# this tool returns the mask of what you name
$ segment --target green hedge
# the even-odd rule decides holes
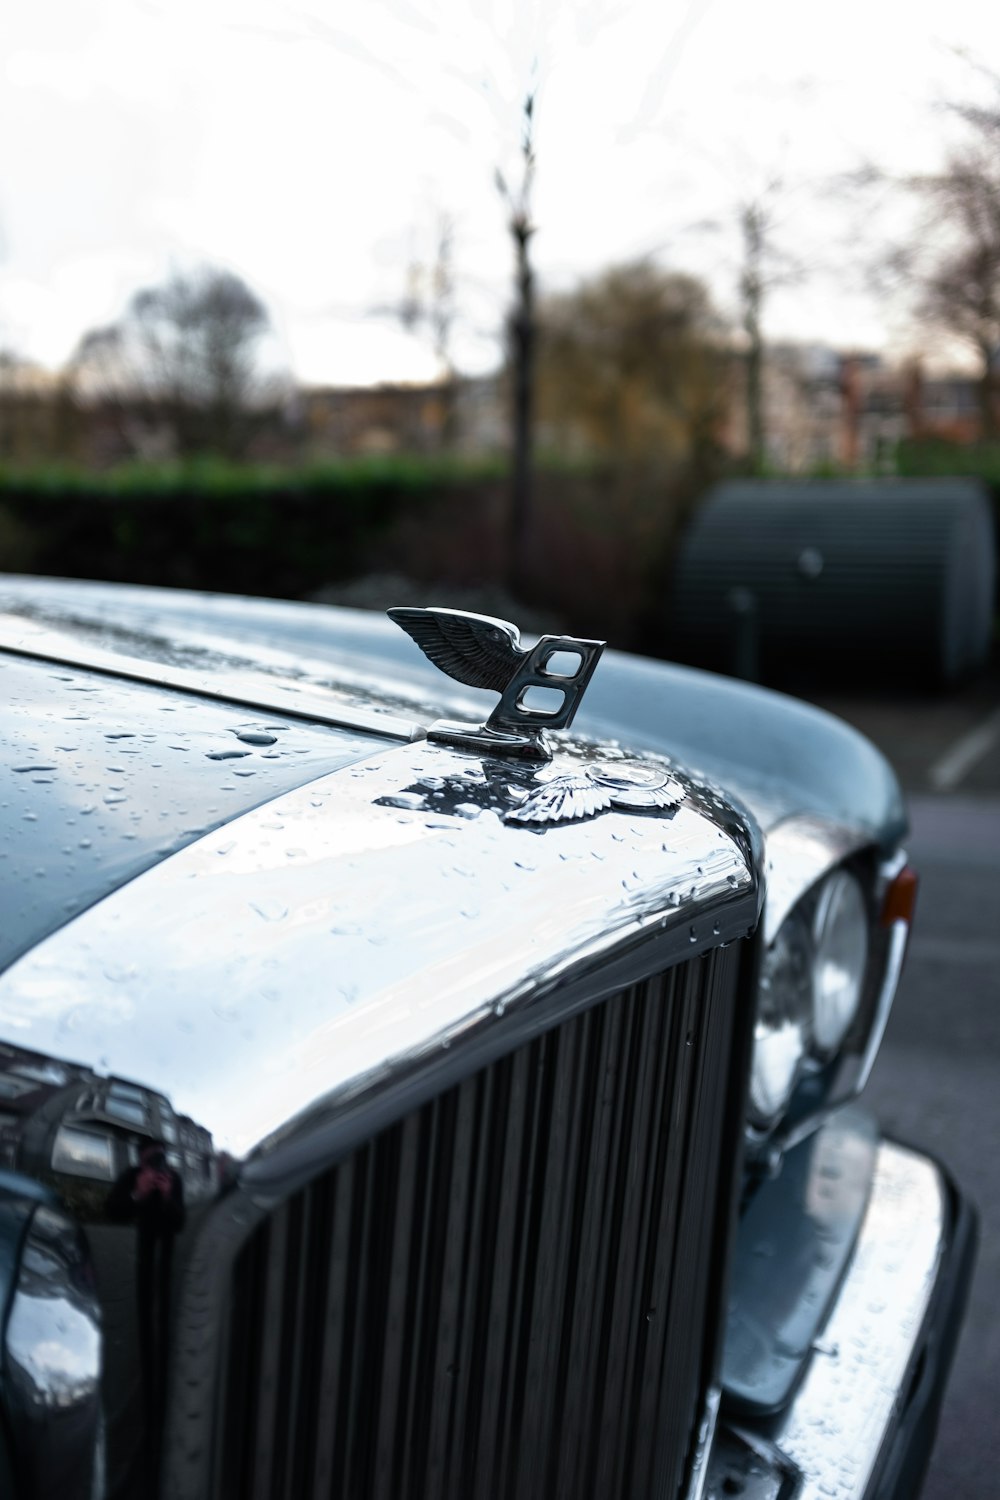
[[[963,445],[940,440],[904,440],[899,443],[897,451],[897,472],[902,477],[971,477],[980,479],[993,490],[995,496],[1000,495],[1000,443]]]
[[[356,461],[301,468],[239,468],[218,461],[178,466],[127,466],[102,475],[63,468],[0,471],[0,570],[298,599],[365,574],[400,574],[437,588],[505,585],[510,493],[506,468],[499,463],[416,457]],[[522,603],[543,609],[581,635],[603,635],[620,645],[654,651],[662,628],[662,596],[677,528],[704,484],[690,474],[630,473],[544,459],[537,465]]]
[[[129,465],[101,474],[69,468],[0,469],[0,570],[277,595],[297,596],[363,569],[374,542],[402,514],[428,510],[444,495],[465,491],[472,501],[504,472],[500,464],[393,458],[326,464],[300,468],[242,467],[211,460],[184,465]]]
[[[387,483],[406,488],[422,488],[426,483],[495,476],[506,471],[504,460],[491,458],[469,459],[453,456],[395,455],[320,461],[299,465],[237,464],[212,455],[186,461],[151,463],[133,460],[102,471],[73,464],[35,464],[24,466],[0,463],[0,493],[11,488],[27,488],[46,493],[80,492],[95,495],[178,493],[196,490],[204,495],[241,493],[291,488],[315,490],[363,489]]]

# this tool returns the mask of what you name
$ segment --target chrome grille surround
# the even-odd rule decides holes
[[[762,896],[759,832],[718,793],[667,763],[685,793],[676,809],[609,812],[540,831],[505,824],[502,814],[519,771],[423,743],[388,748],[232,820],[225,829],[195,841],[67,923],[0,976],[0,1035],[11,1042],[9,1063],[52,1074],[46,1113],[103,1138],[106,1181],[59,1175],[48,1135],[12,1141],[13,1165],[71,1196],[92,1239],[110,1342],[104,1380],[109,1484],[119,1487],[165,1455],[161,1492],[175,1500],[212,1497],[213,1401],[232,1266],[246,1240],[282,1204],[407,1114],[637,982],[737,942],[756,928]],[[161,1374],[137,1360],[137,1229],[110,1214],[110,1184],[123,1182],[149,1136],[164,1138],[171,1169],[183,1175],[188,1214],[172,1258],[178,1277],[169,1298],[171,1378],[165,1406]],[[570,770],[623,752],[566,741],[556,761]]]
[[[379,1131],[263,1219],[233,1260],[210,1494],[310,1500],[336,1496],[416,1500],[420,1497],[552,1497],[677,1496],[684,1491],[712,1372],[724,1233],[731,1196],[738,1113],[719,1106],[734,1095],[732,1070],[741,1046],[735,1005],[742,946],[733,945],[621,989],[504,1055]]]

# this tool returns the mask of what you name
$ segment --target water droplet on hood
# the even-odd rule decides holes
[[[420,810],[424,808],[426,799],[423,793],[411,792],[401,792],[383,798],[385,804],[393,807],[410,810]]]
[[[226,749],[228,750],[207,752],[207,758],[214,761],[225,761],[239,758],[243,758],[249,755],[250,751]]]
[[[259,901],[253,901],[248,904],[264,921],[275,922],[283,920],[288,915],[288,907],[276,900],[270,899],[266,899]]]
[[[269,746],[277,743],[277,736],[263,731],[249,730],[235,730],[235,734],[237,739],[244,743],[257,746]]]

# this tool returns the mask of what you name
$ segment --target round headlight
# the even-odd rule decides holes
[[[759,983],[749,1102],[751,1118],[757,1126],[770,1125],[786,1106],[794,1088],[809,1039],[812,974],[812,943],[808,925],[799,913],[793,913],[783,924],[764,958]]]
[[[814,949],[813,966],[813,1043],[818,1056],[828,1056],[840,1046],[857,1013],[861,998],[868,950],[868,919],[861,887],[851,875],[841,871],[834,874],[821,889],[813,920]]]

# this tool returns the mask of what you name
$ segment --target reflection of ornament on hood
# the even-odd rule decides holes
[[[656,767],[633,762],[597,762],[542,780],[517,805],[505,814],[504,821],[511,823],[545,823],[562,822],[587,817],[610,808],[621,810],[666,810],[676,808],[683,799],[683,788],[669,773]]]
[[[460,683],[501,693],[501,700],[484,725],[439,721],[429,727],[428,738],[486,753],[504,753],[532,759],[550,760],[552,752],[544,732],[569,727],[604,649],[604,642],[563,636],[544,635],[532,649],[521,649],[518,629],[508,622],[482,615],[441,608],[404,608],[389,609],[386,613],[412,637],[432,663]],[[545,695],[550,707],[529,700],[540,691]]]

